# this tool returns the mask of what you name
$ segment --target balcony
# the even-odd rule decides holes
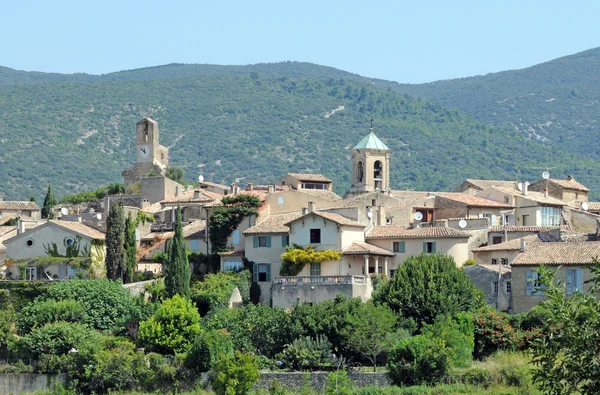
[[[351,284],[366,284],[366,276],[358,276],[346,275],[344,276],[304,276],[282,277],[273,277],[273,284],[296,285],[328,285]]]
[[[272,305],[283,308],[290,308],[297,303],[318,303],[327,300],[334,299],[337,295],[342,295],[350,298],[359,297],[364,301],[370,299],[372,290],[370,278],[366,276],[340,275],[336,276],[304,276],[282,277],[274,277],[272,281]]]

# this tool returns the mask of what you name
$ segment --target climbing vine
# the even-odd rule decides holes
[[[306,264],[330,261],[340,261],[343,252],[333,250],[317,251],[311,246],[304,248],[295,244],[293,248],[287,247],[286,252],[281,255],[281,261],[280,276],[296,276],[302,271]]]
[[[241,194],[234,196],[224,196],[221,201],[223,205],[215,208],[209,220],[209,236],[213,253],[226,251],[227,247],[227,239],[242,221],[246,217],[258,214],[258,209],[262,204],[260,200],[256,197],[248,194]]]

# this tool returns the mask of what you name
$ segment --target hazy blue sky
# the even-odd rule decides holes
[[[171,63],[245,64],[291,60],[305,61],[334,67],[366,76],[413,83],[460,77],[525,67],[595,47],[600,45],[600,1],[514,1],[500,0],[454,1],[288,1],[149,1],[107,0],[99,1],[71,0],[47,1],[3,0],[0,11],[0,65],[23,70],[70,73],[74,72],[101,73]]]

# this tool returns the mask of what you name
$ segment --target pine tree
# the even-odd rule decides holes
[[[56,198],[53,194],[51,189],[51,185],[49,185],[47,190],[47,194],[46,194],[41,212],[42,218],[49,219],[54,219],[55,217],[53,210],[53,206],[57,204]]]
[[[168,297],[172,297],[177,294],[185,298],[189,299],[190,293],[190,281],[191,273],[183,233],[181,210],[178,204],[176,219],[176,225],[174,237],[170,241],[170,247],[165,269],[165,285]]]
[[[126,266],[124,272],[124,283],[130,283],[134,281],[134,275],[136,264],[137,245],[136,244],[136,229],[135,222],[132,218],[130,212],[126,219],[125,224],[125,244],[124,246],[126,254]]]
[[[106,260],[105,258],[107,278],[112,279],[116,279],[121,278],[122,271],[125,266],[125,226],[124,213],[122,203],[110,205],[109,214],[107,218],[106,249]]]

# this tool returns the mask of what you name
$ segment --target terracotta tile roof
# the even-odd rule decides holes
[[[470,234],[466,232],[460,231],[452,228],[442,227],[405,228],[397,226],[377,226],[370,230],[364,238],[369,239],[404,238],[469,238]]]
[[[513,189],[518,192],[515,181],[499,180],[484,180],[470,179],[466,179],[466,181],[479,188],[483,190],[490,187],[502,187],[506,188]]]
[[[15,226],[0,226],[0,238],[8,233],[16,230],[18,228]]]
[[[34,202],[28,201],[6,201],[0,200],[0,210],[24,210],[39,211],[40,207]]]
[[[297,173],[288,173],[287,175],[295,178],[301,181],[309,181],[328,182],[332,182],[332,180],[328,178],[321,174],[317,174]]]
[[[301,210],[296,212],[285,213],[277,214],[273,214],[269,216],[259,223],[249,228],[243,232],[244,235],[259,234],[274,234],[289,233],[289,228],[288,223],[302,216]]]
[[[588,210],[599,211],[600,211],[600,202],[588,202],[589,207]]]
[[[529,235],[522,238],[513,239],[506,242],[501,243],[493,245],[484,246],[484,247],[475,248],[471,251],[475,252],[498,251],[502,251],[519,250],[521,246],[521,240],[524,239],[527,243],[544,242],[536,235]]]
[[[204,181],[199,183],[200,185],[204,185],[208,186],[217,187],[228,191],[230,188],[229,186],[212,182],[206,181]]]
[[[7,222],[15,218],[17,218],[17,216],[8,216],[0,218],[0,226],[1,226]]]
[[[600,235],[592,234],[566,234],[568,235],[561,236],[561,240],[565,242],[583,242],[596,241],[600,241]]]
[[[198,220],[193,222],[183,227],[183,232],[184,238],[201,238],[205,236],[206,232],[206,220]]]
[[[582,184],[578,182],[574,179],[570,180],[566,179],[565,180],[559,179],[555,179],[549,178],[548,181],[558,185],[566,189],[580,190],[581,191],[589,192],[590,190]]]
[[[298,192],[307,194],[311,196],[317,197],[325,200],[336,201],[338,201],[344,199],[340,196],[331,191],[325,190],[300,189]]]
[[[511,273],[511,266],[507,265],[501,265],[495,264],[497,265],[479,263],[479,264],[474,265],[466,267],[463,270],[468,273],[471,270],[478,268],[483,268],[492,271],[496,273],[500,270],[501,274]]]
[[[388,256],[396,256],[393,252],[387,250],[367,243],[355,242],[342,251],[344,255],[361,255],[366,254]]]
[[[561,206],[567,205],[567,203],[563,201],[550,196],[545,196],[545,193],[530,191],[527,192],[527,195],[523,195],[521,191],[515,189],[500,187],[493,187],[505,193],[512,194],[513,196],[531,200],[539,203],[546,204]]]
[[[512,263],[512,266],[563,265],[587,265],[593,263],[593,258],[600,256],[600,242],[592,241],[588,242],[560,242],[534,243],[526,246],[526,251],[519,253]]]
[[[438,196],[446,199],[465,204],[466,205],[474,207],[485,207],[510,208],[514,208],[511,205],[472,195],[460,193],[439,193]]]
[[[210,202],[215,199],[210,197],[205,193],[208,191],[196,190],[192,190],[188,191],[186,190],[179,196],[172,196],[168,197],[160,202],[161,204],[178,203],[201,203]],[[200,192],[199,198],[194,198],[194,192]],[[219,199],[223,196],[217,194]]]
[[[582,207],[583,201],[577,200],[575,201],[569,202],[569,206],[577,209],[583,211],[600,211],[600,202],[587,202],[588,206],[588,210],[583,210]]]
[[[159,202],[148,205],[140,210],[143,211],[143,212],[153,214],[161,211],[162,210],[162,206],[160,202]]]
[[[58,226],[79,234],[94,240],[102,240],[105,238],[105,234],[97,230],[82,223],[73,221],[63,221],[51,220],[47,221]]]
[[[314,211],[308,214],[301,216],[286,223],[284,225],[288,226],[293,222],[299,219],[309,217],[307,216],[315,215],[326,219],[343,226],[348,226],[364,228],[365,226],[355,221],[338,214],[334,213],[325,212],[319,211]]]
[[[490,228],[490,232],[499,233],[505,230],[508,232],[542,232],[554,230],[561,229],[561,227],[557,226],[492,226]]]
[[[419,191],[394,190],[391,190],[390,193],[393,197],[404,199],[426,198],[428,196],[434,196],[440,193],[439,192]]]

